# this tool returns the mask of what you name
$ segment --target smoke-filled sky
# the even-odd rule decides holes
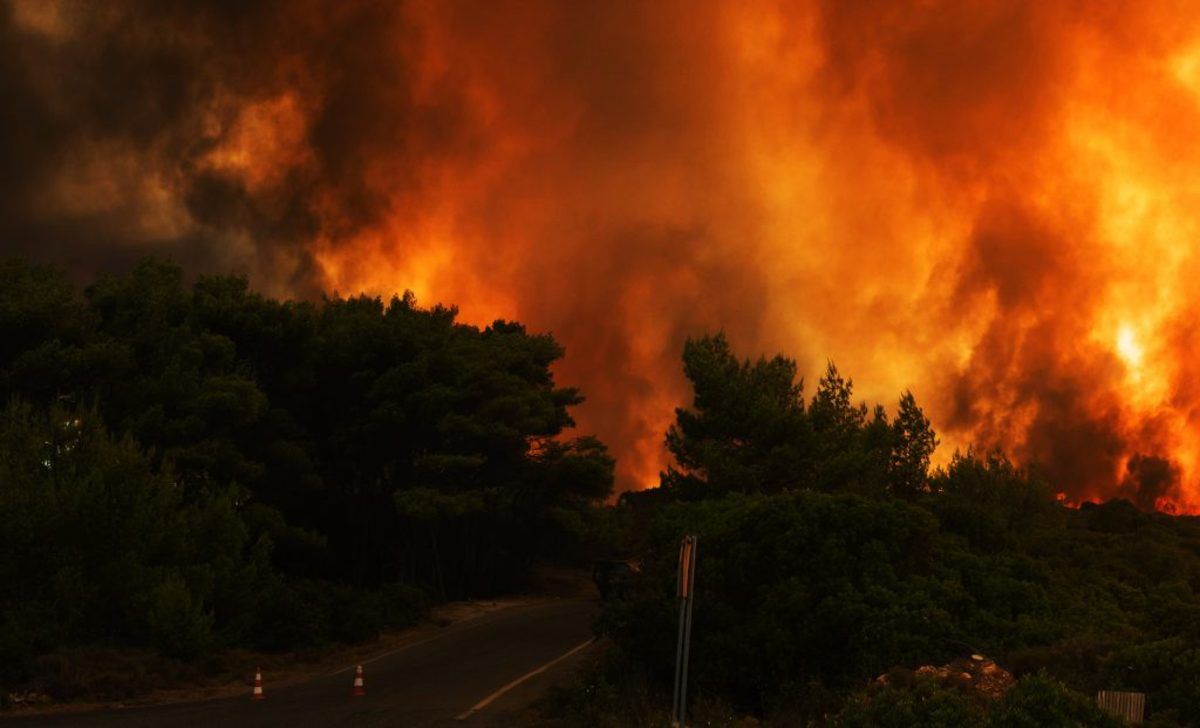
[[[1144,505],[1200,510],[1200,381],[1189,368],[1200,349],[1200,247],[1200,15],[1191,3],[836,0],[760,2],[589,0],[515,2],[250,0],[216,2],[0,0],[0,251],[25,253],[82,275],[123,269],[145,254],[169,255],[193,271],[242,271],[272,295],[414,291],[422,303],[457,303],[468,322],[510,318],[553,333],[569,351],[558,379],[585,389],[579,429],[599,434],[619,457],[620,488],[651,486],[664,462],[662,433],[689,394],[677,360],[685,337],[723,328],[744,354],[787,352],[812,379],[833,358],[867,400],[890,402],[911,387],[943,436],[943,448],[1000,446],[1022,462],[1036,462],[1073,500],[1124,494]]]

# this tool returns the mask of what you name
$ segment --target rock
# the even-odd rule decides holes
[[[957,660],[942,666],[924,665],[917,668],[913,673],[919,677],[932,678],[945,685],[956,684],[971,693],[991,699],[999,699],[1016,682],[1011,673],[998,666],[993,660],[983,655],[974,654],[968,659]],[[877,677],[876,683],[886,685],[891,682],[887,674]]]

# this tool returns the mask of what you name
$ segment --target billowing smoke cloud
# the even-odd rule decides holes
[[[1179,474],[1177,468],[1168,460],[1159,457],[1136,454],[1129,459],[1126,475],[1118,491],[1118,495],[1127,499],[1144,510],[1160,509],[1174,512],[1179,495]]]
[[[1195,280],[1196,131],[1200,131],[1200,33],[1189,30],[1185,5],[797,0],[748,4],[528,0],[520,3],[269,0],[205,3],[2,0],[0,39],[0,247],[56,261],[80,275],[122,267],[146,253],[168,254],[196,270],[241,269],[271,293],[310,296],[321,290],[415,291],[421,300],[455,302],[470,322],[513,317],[555,334],[569,350],[558,376],[589,395],[578,420],[614,447],[624,488],[651,485],[662,462],[661,434],[686,394],[677,359],[685,336],[723,327],[747,354],[784,350],[815,375],[829,356],[876,400],[913,388],[950,446],[1000,446],[1024,461],[1037,461],[1059,489],[1078,499],[1124,494],[1147,506],[1200,508],[1200,391],[1187,372],[1188,353],[1200,350]]]

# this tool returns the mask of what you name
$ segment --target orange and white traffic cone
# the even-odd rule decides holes
[[[261,669],[256,667],[256,671],[252,696],[252,699],[257,701],[265,699],[262,682]]]
[[[356,668],[352,691],[352,696],[365,696],[365,691],[363,675],[363,667],[360,663]]]

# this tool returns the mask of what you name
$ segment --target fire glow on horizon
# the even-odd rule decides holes
[[[813,377],[831,357],[867,400],[889,402],[911,387],[941,433],[943,458],[957,446],[1000,447],[1022,462],[1038,461],[1064,498],[1075,502],[1121,494],[1158,507],[1200,511],[1200,382],[1188,374],[1191,355],[1200,352],[1197,238],[1200,181],[1200,12],[1186,3],[821,0],[727,3],[530,0],[502,10],[490,2],[247,2],[232,10],[165,8],[156,3],[2,0],[0,91],[13,102],[0,115],[11,171],[1,172],[0,235],[33,252],[59,252],[79,266],[100,268],[149,252],[164,252],[204,269],[241,268],[272,294],[413,290],[422,302],[455,302],[470,323],[509,317],[554,334],[568,349],[558,379],[581,386],[589,400],[578,412],[580,430],[597,433],[619,456],[620,488],[651,486],[664,462],[662,435],[688,394],[677,360],[685,337],[723,328],[745,354],[784,352]]]

